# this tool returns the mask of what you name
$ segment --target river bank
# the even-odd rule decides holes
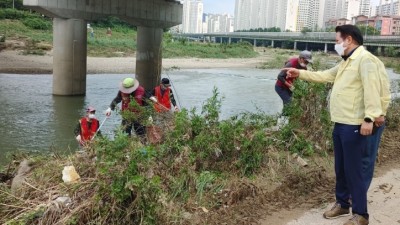
[[[18,51],[2,51],[0,54],[0,73],[36,74],[52,74],[53,58],[51,52],[43,56],[33,55],[23,55]],[[220,68],[254,68],[260,66],[262,63],[271,58],[271,56],[266,54],[260,54],[258,57],[245,59],[239,58],[222,59],[178,58],[173,58],[163,59],[162,64],[164,69],[197,69]],[[135,57],[87,57],[87,70],[89,74],[97,74],[106,73],[121,74],[134,73],[135,69],[136,59]]]

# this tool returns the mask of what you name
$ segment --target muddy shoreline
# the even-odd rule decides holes
[[[23,55],[18,51],[2,51],[0,54],[0,73],[25,74],[52,74],[53,66],[53,57],[50,53],[43,56],[33,55]],[[244,59],[240,58],[220,59],[181,58],[173,58],[163,59],[162,64],[163,69],[197,69],[220,68],[255,68],[259,66],[271,56],[261,55],[254,58],[248,58]],[[87,74],[125,74],[134,73],[135,69],[136,59],[135,57],[113,57],[109,58],[105,57],[87,57]]]

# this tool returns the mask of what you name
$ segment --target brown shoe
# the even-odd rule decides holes
[[[326,211],[323,215],[323,217],[327,219],[334,219],[339,217],[348,216],[350,215],[350,213],[349,209],[343,209],[339,203],[335,203],[335,205],[330,209],[332,210]]]
[[[347,222],[343,224],[346,225],[368,225],[369,223],[369,221],[367,219],[360,215],[356,214],[354,214],[352,218],[347,221]]]

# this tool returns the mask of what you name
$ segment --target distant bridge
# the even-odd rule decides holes
[[[174,37],[181,38],[187,38],[193,40],[206,41],[224,43],[230,43],[234,42],[247,41],[253,44],[254,46],[265,45],[273,47],[281,47],[284,42],[292,43],[294,49],[298,49],[298,45],[303,45],[307,50],[308,46],[308,43],[313,44],[318,44],[319,48],[323,47],[324,51],[333,50],[333,46],[335,43],[335,32],[309,32],[304,34],[299,32],[232,32],[230,33],[204,33],[194,34],[190,33],[184,34],[174,34]],[[384,51],[384,47],[400,47],[400,36],[386,36],[364,35],[364,46],[381,47],[381,51]]]

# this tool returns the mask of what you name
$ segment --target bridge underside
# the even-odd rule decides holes
[[[159,83],[161,74],[162,57],[161,48],[163,28],[168,28],[182,23],[182,5],[177,2],[168,0],[104,0],[100,1],[96,0],[23,0],[24,5],[47,16],[54,18],[53,23],[53,43],[54,47],[53,64],[53,94],[58,95],[85,95],[86,91],[86,80],[87,34],[86,21],[96,20],[110,16],[114,16],[129,23],[138,27],[137,40],[136,75],[137,78],[144,88],[151,89]]]

